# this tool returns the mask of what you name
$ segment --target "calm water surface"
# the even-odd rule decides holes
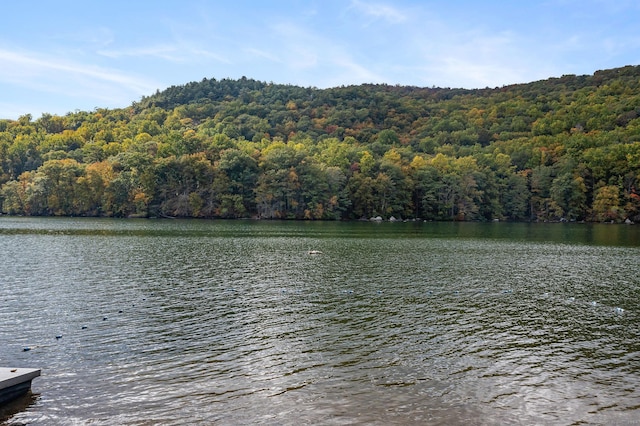
[[[640,226],[559,224],[313,223],[295,222],[51,219],[0,217],[0,366],[42,368],[42,376],[33,381],[33,396],[27,408],[5,420],[7,424],[57,425],[310,424],[346,425],[437,424],[636,424],[640,423]],[[308,255],[310,248],[324,254]]]

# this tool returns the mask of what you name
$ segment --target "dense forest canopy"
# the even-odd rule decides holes
[[[0,120],[0,203],[4,214],[135,217],[262,218],[302,219],[417,218],[427,220],[640,221],[640,67],[629,66],[582,76],[571,75],[525,84],[475,90],[377,85],[363,85],[321,89],[267,83],[248,79],[209,79],[173,87],[144,98],[125,109],[78,111],[61,116],[46,114],[36,120],[27,114],[16,120]]]

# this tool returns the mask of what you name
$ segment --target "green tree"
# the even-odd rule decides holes
[[[622,210],[620,205],[619,188],[614,185],[606,185],[595,190],[592,209],[593,219],[599,222],[612,221],[617,221],[621,219]]]
[[[57,215],[76,215],[80,213],[76,195],[76,183],[79,177],[83,175],[84,171],[84,167],[76,161],[71,159],[65,159],[63,160],[51,160],[46,162],[37,170],[36,174],[41,175],[46,183],[45,187],[47,211],[48,214]]]
[[[347,187],[352,205],[352,209],[353,215],[357,218],[371,218],[376,212],[375,207],[376,203],[374,191],[375,191],[375,186],[374,179],[361,173],[357,172],[349,179]]]
[[[583,178],[579,176],[575,176],[570,173],[564,173],[554,179],[551,185],[550,192],[551,200],[554,204],[555,208],[555,216],[559,218],[565,218],[569,220],[583,219],[586,214],[586,189]]]
[[[234,207],[232,210],[238,215],[241,210],[243,216],[248,211],[255,210],[255,195],[254,191],[258,179],[259,169],[255,159],[245,152],[239,149],[232,148],[222,151],[220,157],[217,168],[228,177],[229,181],[228,195],[239,196],[232,198]],[[239,199],[243,207],[235,206]]]

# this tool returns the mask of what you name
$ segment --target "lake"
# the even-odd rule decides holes
[[[566,224],[453,223],[370,223],[27,218],[2,216],[0,220],[0,366],[42,368],[22,409],[4,420],[6,424],[55,425],[312,424],[341,425],[637,424],[640,418],[640,226]]]

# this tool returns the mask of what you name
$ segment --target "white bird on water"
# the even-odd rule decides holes
[[[323,254],[322,253],[322,251],[316,250],[308,250],[308,254],[311,255]]]

